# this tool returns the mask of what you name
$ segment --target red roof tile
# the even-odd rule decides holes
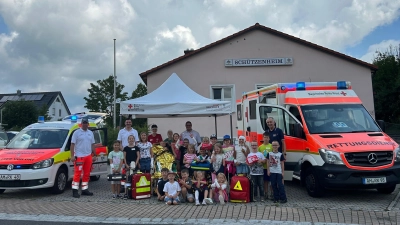
[[[192,51],[172,60],[139,74],[143,81],[147,84],[147,76],[156,71],[180,61],[202,52],[224,42],[228,41],[241,35],[254,30],[259,30],[288,39],[290,40],[307,46],[324,52],[341,58],[360,65],[369,68],[373,71],[377,71],[378,67],[374,65],[355,58],[333,50],[324,47],[307,41],[285,33],[263,26],[258,23],[243,30],[212,43],[196,50]]]

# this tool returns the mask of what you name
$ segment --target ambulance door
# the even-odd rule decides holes
[[[108,168],[107,163],[107,156],[108,152],[107,147],[107,128],[97,128],[95,129],[91,129],[94,135],[95,143],[94,145],[96,152],[97,157],[96,158],[93,162],[91,174],[91,176],[97,176],[97,177],[102,174],[106,174],[108,173],[107,168]],[[91,177],[92,181],[94,177],[93,178]]]
[[[293,176],[293,172],[298,162],[301,158],[305,152],[305,148],[306,140],[303,132],[296,132],[296,126],[301,126],[302,128],[302,123],[292,114],[288,110],[281,106],[269,104],[257,104],[257,118],[259,118],[258,125],[258,132],[262,133],[268,129],[266,122],[267,118],[269,117],[273,117],[276,123],[276,127],[281,128],[285,136],[285,141],[287,154],[286,158],[285,167],[285,180],[292,180]]]

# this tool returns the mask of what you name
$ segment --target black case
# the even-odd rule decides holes
[[[126,179],[126,175],[124,174],[109,174],[107,177],[108,181],[120,181]]]

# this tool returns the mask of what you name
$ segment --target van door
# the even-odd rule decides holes
[[[284,135],[287,154],[286,158],[285,167],[285,180],[292,180],[293,172],[299,161],[305,153],[306,140],[303,132],[299,135],[295,130],[296,125],[303,127],[301,122],[292,114],[288,110],[281,106],[269,104],[257,104],[257,119],[258,117],[257,133],[262,133],[269,129],[268,128],[266,122],[267,118],[270,117],[274,118],[277,127],[283,130]]]
[[[108,168],[107,163],[107,157],[108,153],[107,144],[107,128],[98,128],[92,129],[90,128],[94,135],[95,143],[94,145],[95,147],[97,157],[96,158],[93,162],[92,168],[91,175],[92,176],[103,174],[107,174],[108,173],[107,168]]]

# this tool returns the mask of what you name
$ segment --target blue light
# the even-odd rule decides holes
[[[44,116],[39,116],[38,119],[39,124],[40,123],[44,123]]]
[[[16,166],[17,170],[18,169],[22,167],[19,165]]]
[[[72,115],[71,118],[71,122],[77,122],[78,116],[74,115]]]
[[[296,85],[296,90],[306,90],[305,83],[306,82],[297,82]]]
[[[346,81],[338,81],[337,84],[337,88],[338,90],[343,89],[347,89],[347,86]]]

